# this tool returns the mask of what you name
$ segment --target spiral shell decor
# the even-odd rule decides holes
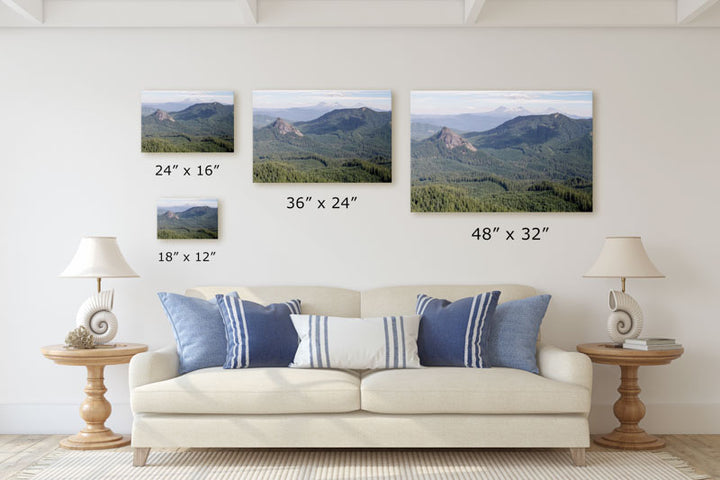
[[[609,294],[609,307],[612,312],[608,318],[607,326],[609,335],[612,340],[617,343],[623,343],[626,338],[636,338],[639,336],[643,326],[643,314],[639,305],[635,299],[629,295],[623,292],[615,290],[611,290]]]
[[[81,306],[76,317],[76,325],[84,327],[95,337],[95,344],[102,344],[107,343],[113,339],[117,332],[118,323],[116,316],[112,313],[114,290],[108,290],[96,294],[86,300]]]

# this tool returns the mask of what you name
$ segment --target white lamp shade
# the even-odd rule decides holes
[[[83,237],[73,259],[60,276],[65,277],[114,278],[133,277],[139,276],[128,264],[122,254],[117,243],[116,237]]]
[[[645,250],[640,237],[607,237],[599,256],[594,265],[585,273],[584,277],[638,278],[661,278],[665,277],[655,266],[649,258]]]

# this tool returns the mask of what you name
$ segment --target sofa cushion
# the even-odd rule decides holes
[[[163,292],[157,294],[170,321],[176,341],[179,360],[179,374],[183,374],[194,370],[223,365],[225,360],[226,342],[225,330],[222,317],[215,299],[211,301]]]
[[[291,363],[298,346],[298,337],[289,315],[300,313],[300,300],[296,299],[281,303],[272,304],[265,306],[246,300],[241,299],[236,295],[223,295],[217,294],[216,299],[224,324],[227,347],[224,368],[286,367]]]
[[[447,300],[434,298],[424,294],[418,294],[416,312],[422,316],[418,336],[418,351],[421,364],[425,366],[463,366],[471,368],[484,368],[489,366],[486,350],[489,322],[493,315],[500,295],[500,291],[491,291],[451,302]]]
[[[359,376],[356,372],[339,370],[312,370],[281,368],[226,369],[217,367],[199,370],[171,379],[134,388],[132,399],[132,408],[135,413],[235,414],[332,413],[355,411],[359,409]]]
[[[521,370],[505,368],[492,368],[480,369],[456,367],[429,367],[424,369],[393,370],[364,372],[361,382],[361,408],[366,411],[388,414],[516,414],[587,413],[590,407],[590,392],[584,387],[552,380]]]
[[[296,286],[206,286],[191,288],[186,291],[186,295],[210,300],[218,294],[226,294],[237,291],[239,298],[264,305],[275,303],[284,302],[289,299],[298,298],[302,300],[302,314],[316,314],[353,317],[360,316],[360,291],[331,287],[315,287],[294,285]],[[408,313],[412,314],[414,310],[410,309]]]
[[[539,373],[536,358],[536,347],[540,326],[549,304],[551,295],[537,295],[529,298],[511,301],[498,305],[494,315],[489,323],[487,350],[490,366],[495,367],[505,367],[521,369],[534,373]]]
[[[384,287],[362,291],[360,301],[361,316],[366,317],[380,316],[392,312],[397,315],[416,313],[417,295],[423,293],[432,297],[445,299],[452,301],[475,295],[479,292],[496,291],[501,291],[499,303],[533,296],[537,294],[534,288],[528,286],[507,284],[483,285],[449,285],[417,285]],[[303,299],[303,313],[315,313],[305,309],[305,297],[298,294],[293,295]],[[227,288],[230,292],[240,287]],[[328,312],[317,312],[325,314],[333,314]]]
[[[420,364],[417,352],[417,338],[420,319],[419,315],[358,318],[292,314],[291,318],[300,341],[291,367],[302,368],[337,368],[360,369],[412,368],[419,368]]]

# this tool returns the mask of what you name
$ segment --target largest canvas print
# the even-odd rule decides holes
[[[309,91],[293,90],[253,91],[253,163],[254,181],[262,183],[360,183],[391,182],[392,172],[391,130],[391,92],[383,90],[313,90]]]
[[[413,91],[411,95],[411,155],[412,159],[411,210],[415,212],[591,212],[593,208],[593,102],[591,91]]]

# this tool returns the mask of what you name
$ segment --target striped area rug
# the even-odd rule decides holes
[[[669,455],[646,452],[588,452],[586,468],[572,466],[568,451],[561,450],[383,450],[229,450],[151,451],[146,467],[132,467],[132,454],[128,449],[97,451],[73,451],[57,450],[16,476],[16,480],[116,480],[125,479],[142,480],[259,479],[276,480],[315,479],[416,479],[439,480],[453,479],[480,480],[484,479],[501,480],[535,479],[542,480],[576,479],[581,480],[673,480],[704,479],[710,477],[693,474],[687,464]]]

